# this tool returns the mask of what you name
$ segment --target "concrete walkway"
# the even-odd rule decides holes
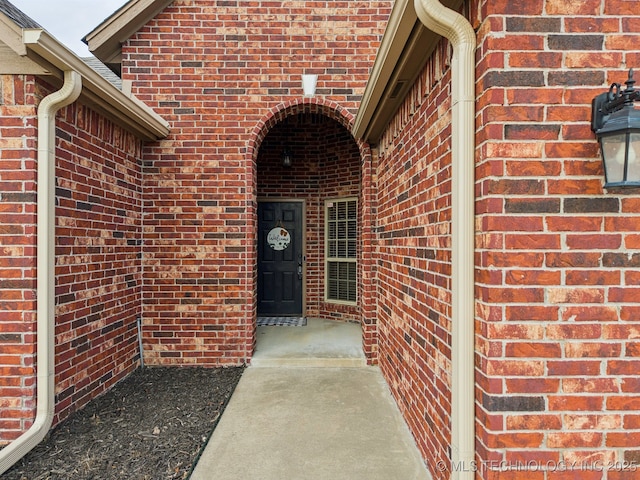
[[[301,361],[296,364],[291,337],[285,349],[288,353],[280,366],[276,360],[278,356],[271,348],[263,348],[262,353],[271,352],[260,362],[260,332],[256,352],[259,366],[253,365],[246,369],[205,450],[192,475],[191,480],[424,480],[430,479],[413,439],[401,416],[378,367],[333,366],[331,358],[352,357],[353,347],[344,345],[349,354],[336,353],[337,357],[324,356],[323,350],[308,346],[312,329],[305,327],[259,327],[267,330],[268,336],[292,335],[305,339],[300,347],[308,353],[300,354]],[[324,326],[335,334],[333,321]],[[322,326],[315,333],[326,339]],[[322,366],[321,358],[329,359],[328,366]],[[315,349],[317,354],[308,354]]]

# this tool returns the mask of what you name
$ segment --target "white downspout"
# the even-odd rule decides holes
[[[451,70],[452,80],[452,351],[452,410],[451,414],[452,446],[452,478],[460,480],[473,480],[475,476],[475,419],[474,320],[475,316],[474,267],[474,227],[475,189],[474,180],[475,158],[475,59],[476,37],[472,26],[463,16],[444,6],[437,0],[414,0],[415,9],[419,19],[426,27],[450,40],[453,47]]]
[[[55,168],[55,117],[58,110],[72,103],[79,97],[82,87],[82,80],[80,74],[74,71],[65,71],[63,88],[43,98],[38,107],[38,144],[37,163],[38,171],[37,194],[37,396],[36,417],[31,427],[19,437],[0,451],[0,475],[11,467],[39,443],[45,436],[51,427],[54,415],[55,399],[55,350],[54,346],[55,330]]]

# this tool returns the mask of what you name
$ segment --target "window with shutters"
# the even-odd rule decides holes
[[[355,304],[357,299],[357,200],[353,198],[330,200],[325,203],[326,235],[326,244],[325,248],[326,256],[326,300],[344,303]]]

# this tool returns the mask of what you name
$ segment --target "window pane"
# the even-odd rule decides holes
[[[351,219],[356,219],[357,217],[357,205],[355,200],[348,202],[348,218]]]
[[[328,220],[332,221],[336,220],[336,207],[335,203],[329,207],[328,210]]]
[[[347,227],[346,222],[342,221],[340,221],[337,226],[337,232],[338,238],[343,239],[347,238]]]
[[[335,279],[329,279],[328,284],[328,299],[334,300],[338,300],[340,299],[338,293],[338,281]]]
[[[350,282],[348,292],[348,296],[347,300],[351,302],[356,302],[357,298],[356,291],[357,286],[356,282]]]
[[[349,240],[348,242],[348,246],[347,257],[350,258],[356,258],[357,256],[357,247],[356,240]]]
[[[329,262],[328,265],[328,274],[329,278],[337,280],[338,276],[338,264],[335,262]]]
[[[328,225],[328,237],[331,241],[332,240],[337,238],[337,227],[335,222],[330,222]]]
[[[347,256],[347,244],[345,240],[341,240],[339,241],[338,242],[338,251],[336,256],[340,258],[346,258]]]

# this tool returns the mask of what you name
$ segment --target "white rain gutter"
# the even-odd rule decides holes
[[[55,144],[55,117],[58,110],[72,103],[79,97],[82,87],[82,76],[74,70],[64,71],[64,83],[61,89],[45,97],[40,103],[38,109],[38,143],[37,164],[38,168],[37,215],[37,396],[36,417],[31,427],[19,437],[0,451],[0,475],[11,467],[39,443],[45,436],[51,427],[54,415],[55,399],[55,370],[54,347],[55,327]]]
[[[475,56],[476,40],[473,28],[466,18],[441,4],[438,0],[413,0],[417,16],[426,27],[448,39],[453,47],[451,70],[452,74],[452,274],[452,408],[451,416],[452,446],[452,478],[459,480],[473,480],[475,476],[474,468],[475,452],[475,417],[474,320],[475,316],[474,267],[474,219],[475,197],[474,171],[475,163]]]

